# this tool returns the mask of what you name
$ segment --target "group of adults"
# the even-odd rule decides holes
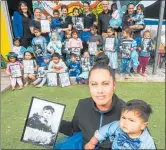
[[[20,38],[21,40],[21,46],[27,47],[31,45],[31,40],[33,36],[34,32],[33,28],[40,28],[41,26],[40,22],[42,13],[40,9],[41,8],[35,8],[33,14],[33,16],[27,3],[23,1],[21,1],[18,6],[18,11],[15,11],[13,17],[13,29],[15,38]],[[84,35],[89,35],[90,31],[90,27],[98,22],[98,34],[104,36],[106,33],[106,31],[109,26],[109,22],[111,18],[111,10],[109,9],[109,5],[108,1],[102,1],[102,5],[103,11],[99,14],[97,22],[96,17],[91,11],[89,2],[84,1],[86,2],[83,2],[83,13],[79,15],[84,18],[84,29],[81,33]],[[65,31],[73,29],[72,28],[71,16],[68,15],[68,7],[64,4],[61,8],[61,19],[62,17],[63,21],[61,24],[62,31]],[[130,3],[126,12],[123,16],[122,21],[122,26],[118,29],[122,28],[123,29],[132,25],[129,21],[128,23],[128,18],[135,15],[134,4]],[[41,33],[44,37],[48,38],[48,33]],[[138,29],[138,34],[134,34],[139,37],[140,32]],[[88,36],[85,38],[87,39],[82,41],[85,42],[88,40]]]
[[[116,82],[114,74],[111,70],[109,66],[107,66],[100,64],[96,64],[91,70],[89,74],[89,88],[91,96],[90,98],[83,99],[79,101],[77,106],[72,120],[68,121],[62,120],[59,131],[64,134],[70,136],[77,132],[81,132],[83,139],[83,145],[85,145],[91,138],[96,130],[105,125],[112,122],[120,119],[121,110],[125,102],[119,98],[114,92],[116,88]],[[34,19],[26,2],[21,2],[19,5],[19,11],[15,12],[13,19],[14,32],[15,36],[21,38],[22,46],[29,46],[31,39],[34,33],[33,28],[36,26],[40,26],[41,14],[41,10],[37,8],[34,11]],[[103,0],[102,4],[103,8],[103,12],[99,14],[98,27],[99,25],[99,34],[105,34],[106,30],[108,27],[109,21],[111,18],[108,2]],[[83,14],[84,18],[84,28],[85,26],[84,32],[89,32],[92,24],[96,23],[96,19],[92,19],[94,15],[90,10],[89,3],[84,1],[83,6],[85,13]],[[128,9],[124,15],[122,25],[122,29],[130,25],[127,18],[130,15],[134,15],[135,11],[134,10],[134,5],[129,3]],[[63,26],[64,30],[70,28],[68,23],[69,17],[67,11],[68,11],[67,7],[62,7],[62,16],[65,16],[65,21],[62,26]],[[109,140],[108,140],[99,145],[98,144],[99,148],[111,148],[111,144]]]

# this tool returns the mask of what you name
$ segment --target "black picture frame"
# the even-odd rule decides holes
[[[71,85],[71,83],[69,75],[67,72],[63,72],[65,73],[59,73],[59,78],[60,84],[62,87],[66,87]]]
[[[20,141],[22,142],[29,143],[39,146],[45,147],[50,149],[54,149],[53,148],[56,142],[60,126],[64,113],[66,105],[64,104],[59,103],[50,101],[36,97],[32,97],[27,116],[25,123]],[[53,115],[54,113],[54,118],[51,119],[55,121],[56,130],[55,128],[55,133],[51,131],[43,131],[45,128],[39,124],[37,118],[36,120],[32,119],[32,117],[30,116],[36,117],[37,116],[36,113],[32,113],[32,111],[36,112],[43,109],[45,107],[49,108],[47,107],[51,106],[54,110]],[[57,121],[58,122],[58,126],[56,126]],[[47,141],[50,140],[50,143]],[[43,130],[39,130],[42,129],[44,129]],[[50,135],[52,134],[53,136]],[[36,104],[35,102],[36,100]],[[30,124],[30,128],[29,126]],[[38,126],[37,124],[38,123]],[[45,140],[46,139],[48,140]],[[46,143],[43,143],[44,142]]]
[[[13,64],[15,65],[10,65],[11,75],[13,78],[20,77],[22,76],[21,69],[20,65],[18,64]]]
[[[47,72],[46,79],[47,79],[47,84],[48,86],[55,87],[58,86],[58,73],[55,72]],[[51,76],[52,76],[52,77]],[[50,77],[51,77],[51,78]]]

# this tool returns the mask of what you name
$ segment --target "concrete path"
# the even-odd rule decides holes
[[[163,65],[163,68],[160,69],[160,68],[157,69],[157,73],[156,75],[152,75],[152,66],[148,66],[147,68],[147,72],[148,76],[146,77],[140,76],[142,75],[136,76],[135,76],[131,74],[131,76],[128,76],[128,79],[126,79],[123,77],[122,77],[118,74],[116,74],[116,81],[119,82],[165,82],[165,69]],[[8,76],[6,75],[5,70],[1,70],[1,93],[4,92],[10,88],[10,80]],[[75,78],[72,77],[71,79],[71,83],[74,83],[75,79]]]

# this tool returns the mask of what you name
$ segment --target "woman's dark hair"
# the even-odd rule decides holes
[[[110,66],[107,65],[102,63],[96,63],[92,68],[89,73],[88,79],[88,81],[90,77],[93,70],[100,69],[107,70],[112,78],[114,82],[115,81],[116,81],[115,77],[115,73],[113,71],[110,67]]]
[[[52,55],[52,59],[53,57],[57,57],[59,60],[61,57],[59,53],[55,53]]]
[[[117,11],[118,7],[117,9],[117,4],[115,3],[114,2],[111,6],[111,14],[113,13],[113,9],[114,7]]]
[[[67,9],[67,13],[68,11],[68,6],[66,5],[62,5],[61,8],[61,12],[63,9]]]
[[[130,2],[127,6],[127,10],[126,10],[125,14],[128,14],[128,9],[129,5],[134,5],[135,8],[135,4]],[[135,11],[134,10],[134,12],[135,12]]]
[[[125,104],[125,105],[122,110],[122,112],[127,111],[136,111],[138,112],[140,117],[146,122],[148,121],[149,117],[152,112],[151,106],[142,100],[134,99],[129,101]]]
[[[28,17],[31,18],[32,14],[28,5],[25,1],[20,1],[18,5],[18,10],[22,16],[23,14],[23,13],[21,9],[21,5],[23,4],[27,6],[28,10],[27,11]]]
[[[13,40],[13,44],[15,41],[19,41],[21,44],[21,42],[20,38],[14,38]]]
[[[138,8],[139,6],[144,13],[144,5],[143,4],[139,4],[138,3],[137,8]]]

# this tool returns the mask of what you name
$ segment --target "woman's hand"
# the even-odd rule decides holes
[[[95,149],[95,145],[94,145],[90,142],[88,142],[84,147],[84,149],[89,150]]]

